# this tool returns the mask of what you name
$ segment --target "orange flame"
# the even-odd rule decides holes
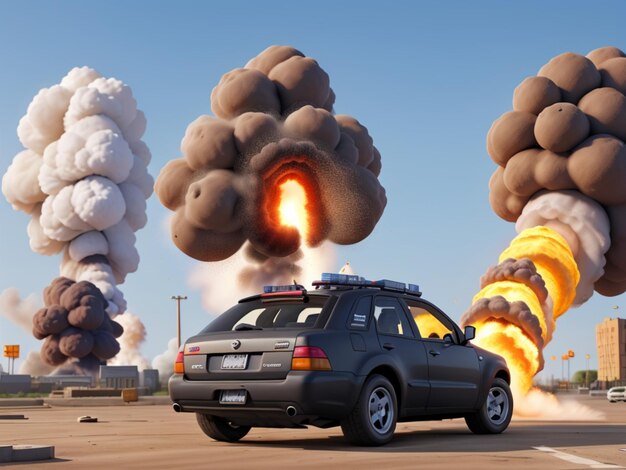
[[[280,195],[279,208],[278,207],[280,225],[297,228],[301,235],[306,235],[308,230],[308,219],[306,207],[307,203],[307,196],[304,188],[296,179],[288,179],[279,186]]]
[[[538,320],[542,329],[542,337],[545,342],[549,341],[554,325],[554,320],[569,309],[574,299],[580,275],[570,247],[562,236],[548,227],[540,226],[522,231],[501,254],[500,261],[509,258],[519,259],[530,258],[545,282],[550,301],[542,304],[533,291],[524,284],[513,281],[498,281],[486,286],[475,296],[474,301],[482,298],[500,295],[510,302],[523,301]],[[511,387],[515,395],[526,394],[531,390],[533,376],[540,370],[542,362],[542,349],[515,324],[505,319],[491,318],[476,324],[477,334],[474,343],[505,358],[511,373]]]

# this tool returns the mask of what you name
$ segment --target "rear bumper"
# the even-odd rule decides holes
[[[284,380],[235,381],[190,381],[179,375],[172,376],[169,381],[169,393],[173,402],[179,405],[182,412],[198,412],[223,417],[236,424],[263,427],[300,427],[304,425],[327,427],[335,425],[350,412],[356,403],[364,378],[350,373],[338,372],[325,372],[291,371]],[[247,390],[247,400],[245,405],[219,404],[220,390]],[[296,411],[295,416],[289,416],[286,411],[289,406],[293,406]]]

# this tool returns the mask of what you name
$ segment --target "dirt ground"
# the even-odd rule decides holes
[[[100,406],[85,404],[79,407],[65,406],[22,408],[0,408],[0,414],[23,414],[27,419],[19,420],[0,419],[0,444],[31,444],[54,445],[56,459],[37,463],[5,464],[1,466],[68,468],[210,468],[214,469],[267,468],[373,468],[492,469],[532,467],[537,469],[626,468],[626,403],[609,404],[605,398],[574,397],[578,402],[603,413],[604,419],[597,421],[549,421],[515,420],[503,435],[479,436],[470,433],[462,420],[399,424],[393,442],[381,448],[366,448],[352,447],[343,439],[340,428],[325,430],[310,428],[306,430],[254,429],[238,444],[217,443],[202,434],[192,414],[174,413],[169,405],[136,405]],[[77,423],[77,417],[89,414],[98,418],[98,423]]]

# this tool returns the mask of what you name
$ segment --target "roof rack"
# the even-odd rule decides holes
[[[343,274],[329,273],[322,273],[322,279],[312,283],[317,289],[321,287],[347,287],[356,288],[373,287],[391,291],[400,292],[421,297],[422,293],[418,285],[412,284],[406,284],[401,282],[384,279],[374,281],[368,280],[360,276]]]

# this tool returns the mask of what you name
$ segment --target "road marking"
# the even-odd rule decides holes
[[[535,449],[544,452],[549,453],[555,457],[568,462],[577,464],[581,465],[585,465],[591,468],[616,469],[621,469],[626,468],[617,465],[611,464],[607,464],[599,462],[594,460],[581,457],[556,450],[549,447],[542,446],[538,447],[532,447]]]

